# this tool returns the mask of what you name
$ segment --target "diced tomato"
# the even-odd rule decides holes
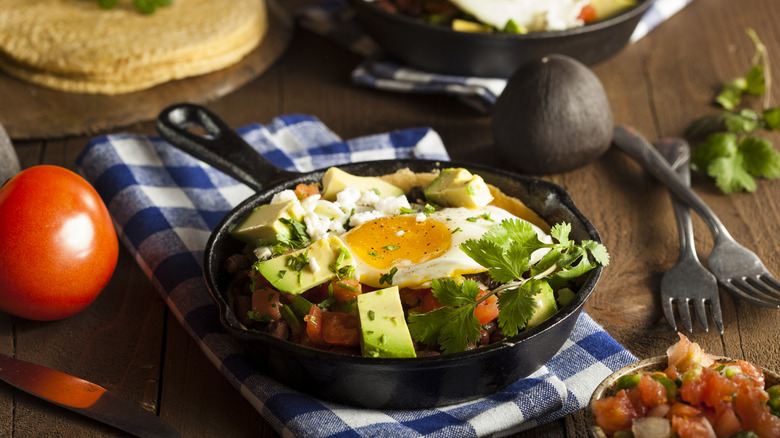
[[[742,426],[744,430],[751,430],[763,438],[769,437],[773,438],[780,437],[780,418],[771,414],[767,405],[760,399],[765,398],[765,391],[750,385],[740,385],[737,394],[735,404],[735,410],[742,422]]]
[[[315,183],[311,184],[305,184],[301,183],[295,187],[294,192],[300,201],[310,196],[316,194],[320,194],[319,186]]]
[[[481,325],[485,325],[497,318],[499,314],[498,299],[496,295],[491,295],[484,301],[475,307],[474,315]],[[480,290],[479,296],[481,297],[488,291],[484,290]]]
[[[332,345],[337,345],[354,347],[360,345],[360,325],[358,317],[350,314],[339,312],[322,312],[322,337],[325,342]]]
[[[702,416],[689,418],[673,416],[672,419],[672,428],[680,438],[715,438],[715,434],[713,429],[708,420]]]
[[[252,311],[261,317],[267,316],[271,320],[277,320],[281,318],[281,313],[279,308],[280,302],[279,304],[280,293],[274,289],[262,287],[255,290],[252,295]]]
[[[761,368],[749,362],[743,360],[739,360],[732,365],[738,366],[744,373],[753,379],[753,385],[759,388],[764,388],[765,384],[765,376]]]
[[[706,389],[706,382],[702,379],[693,379],[684,381],[680,389],[680,395],[683,400],[695,406],[701,404],[704,397],[704,393]]]
[[[631,428],[633,420],[638,417],[633,405],[625,390],[620,390],[614,397],[604,398],[595,401],[593,405],[596,424],[603,429],[607,435],[611,435],[620,430],[627,430]]]
[[[701,403],[719,411],[723,409],[724,404],[731,406],[732,396],[736,391],[737,385],[712,368],[702,370],[701,377],[698,379],[699,383],[697,390],[700,390],[698,397]],[[687,400],[684,395],[683,400]],[[687,382],[682,385],[686,386]]]
[[[649,375],[643,375],[640,380],[638,386],[641,396],[642,402],[650,408],[654,407],[658,405],[667,403],[668,399],[667,391],[664,385],[654,379]]]
[[[304,316],[304,320],[307,324],[306,328],[306,332],[308,336],[314,343],[323,344],[325,343],[323,337],[323,323],[322,319],[323,311],[316,305],[312,305],[308,315]]]
[[[411,308],[416,307],[422,304],[423,296],[430,293],[430,289],[418,289],[402,288],[399,292],[400,297],[402,302],[405,307]]]
[[[432,293],[428,293],[423,296],[422,301],[422,313],[426,313],[441,307],[444,307]]]
[[[597,11],[592,5],[588,4],[583,7],[578,17],[578,19],[582,20],[585,24],[593,22],[597,19]]]
[[[637,383],[637,385],[625,391],[633,406],[637,416],[640,417],[644,417],[650,409],[648,405],[643,402],[642,398],[642,394]]]
[[[340,279],[331,282],[331,286],[335,300],[342,303],[351,301],[361,294],[361,283],[356,279]]]
[[[733,436],[741,430],[741,424],[739,419],[731,408],[729,407],[723,410],[717,418],[713,426],[716,434],[718,438],[724,438]]]
[[[673,404],[667,414],[667,418],[671,419],[674,416],[686,418],[691,418],[697,416],[701,414],[700,410],[694,407],[680,402],[678,402]]]

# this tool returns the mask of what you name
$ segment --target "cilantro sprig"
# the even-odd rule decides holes
[[[410,313],[408,320],[410,333],[416,341],[429,345],[438,344],[444,354],[464,351],[479,340],[481,327],[474,313],[476,306],[492,295],[497,295],[499,309],[498,324],[505,336],[511,337],[523,330],[527,322],[535,313],[535,296],[549,285],[553,287],[564,284],[599,266],[606,266],[609,262],[609,255],[602,244],[589,240],[584,241],[579,245],[569,238],[571,224],[561,223],[551,229],[552,244],[543,242],[529,223],[520,220],[510,219],[495,225],[478,240],[470,239],[459,246],[468,256],[487,269],[490,277],[502,285],[481,295],[479,286],[474,280],[466,279],[460,283],[452,279],[432,280],[431,285],[433,294],[444,307],[425,313]],[[531,255],[538,249],[548,249],[548,253],[536,262],[531,262]]]
[[[756,178],[774,179],[780,177],[780,155],[768,140],[755,136],[758,131],[780,131],[780,107],[770,108],[770,95],[771,77],[767,52],[766,48],[752,29],[746,30],[756,48],[751,67],[745,76],[727,82],[715,99],[716,103],[724,108],[723,112],[698,119],[690,127],[686,133],[690,137],[706,136],[705,140],[695,148],[691,160],[691,167],[694,171],[707,174],[714,179],[717,187],[726,194],[742,191],[752,192],[756,190]],[[759,111],[748,108],[738,108],[744,95],[764,96],[763,109]]]

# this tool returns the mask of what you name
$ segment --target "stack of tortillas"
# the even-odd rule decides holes
[[[115,9],[103,10],[92,0],[0,0],[0,69],[15,77],[41,85],[69,92],[84,93],[119,94],[142,90],[167,81],[213,72],[235,64],[258,46],[266,34],[268,23],[265,0],[174,0],[171,6],[158,8],[152,15],[140,14],[130,2],[121,1]]]

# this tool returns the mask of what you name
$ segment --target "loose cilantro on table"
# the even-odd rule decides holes
[[[780,155],[769,141],[752,135],[760,130],[780,131],[780,107],[769,108],[771,77],[766,48],[752,29],[747,29],[748,34],[756,46],[756,52],[753,58],[751,67],[745,77],[735,79],[725,84],[715,100],[725,111],[696,120],[687,131],[689,137],[707,135],[705,140],[694,149],[690,165],[694,171],[705,173],[714,179],[720,190],[727,194],[741,191],[754,192],[756,188],[755,178],[763,178],[772,179],[780,177]],[[738,108],[745,94],[757,96],[764,95],[763,108],[760,112],[747,108]]]
[[[459,246],[470,257],[486,269],[493,280],[502,284],[498,287],[480,296],[480,288],[474,280],[467,279],[460,283],[452,279],[432,280],[431,285],[433,294],[444,307],[425,313],[410,313],[408,320],[410,333],[416,341],[429,345],[438,344],[444,354],[464,351],[479,340],[481,327],[474,313],[476,306],[492,295],[497,295],[499,309],[498,324],[505,336],[510,337],[520,332],[535,312],[535,295],[541,291],[545,282],[554,288],[572,280],[599,266],[606,266],[609,262],[609,255],[603,245],[587,239],[579,245],[569,239],[570,225],[563,222],[553,227],[550,234],[555,242],[549,244],[541,241],[532,226],[525,221],[510,219],[495,225],[478,240],[470,239]],[[537,249],[550,249],[547,254],[535,263],[531,263],[531,256]]]

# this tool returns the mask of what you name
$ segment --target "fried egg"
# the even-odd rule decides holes
[[[367,221],[340,236],[353,255],[357,276],[360,282],[375,287],[387,287],[392,284],[401,288],[428,288],[431,280],[454,277],[487,271],[460,249],[460,245],[470,239],[478,239],[494,225],[506,219],[519,219],[505,210],[494,206],[487,206],[481,209],[449,208],[438,210],[429,215],[416,214],[382,217]],[[532,225],[542,241],[551,242],[550,237],[537,227]],[[396,270],[391,282],[387,276],[395,266]]]

